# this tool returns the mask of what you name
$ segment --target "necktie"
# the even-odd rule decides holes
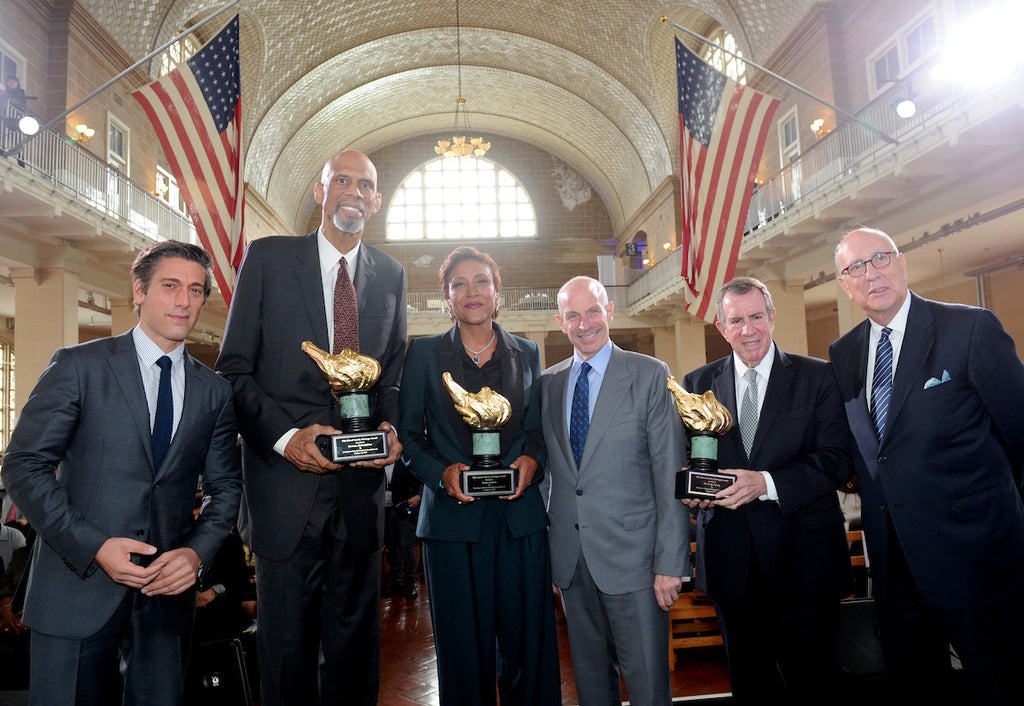
[[[877,347],[872,385],[872,408],[875,425],[879,439],[883,436],[892,387],[893,372],[892,368],[893,356],[893,351],[889,336],[892,330],[886,326],[882,331]]]
[[[161,370],[158,391],[157,403],[152,434],[152,447],[155,469],[159,470],[168,450],[171,440],[173,424],[173,400],[171,388],[171,359],[167,356],[163,356],[156,361]]]
[[[333,353],[337,354],[346,348],[359,352],[359,337],[358,314],[355,289],[349,274],[345,258],[341,258],[336,283],[334,296]]]
[[[577,469],[580,465],[589,427],[589,373],[591,366],[585,361],[581,366],[574,392],[572,402],[570,422],[570,441]]]
[[[740,414],[740,426],[741,436],[746,453],[749,457],[756,432],[758,421],[757,390],[757,371],[753,368],[749,368],[743,377],[746,383],[746,389]]]

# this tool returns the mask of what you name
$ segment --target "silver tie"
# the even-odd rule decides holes
[[[740,412],[740,426],[741,436],[746,453],[749,457],[756,432],[758,421],[757,388],[757,372],[753,367],[745,372],[744,379],[747,384],[742,406]]]

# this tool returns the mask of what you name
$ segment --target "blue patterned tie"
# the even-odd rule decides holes
[[[159,470],[168,450],[171,440],[173,424],[173,400],[171,388],[171,359],[167,356],[163,356],[156,361],[161,370],[160,374],[157,403],[152,434],[152,447],[155,469]]]
[[[893,373],[892,369],[893,357],[893,351],[889,336],[892,330],[887,327],[883,329],[877,346],[875,364],[872,385],[872,406],[874,422],[879,439],[881,439],[884,433],[892,386]]]
[[[577,468],[579,468],[584,450],[589,426],[589,381],[588,377],[591,366],[586,362],[582,362],[574,391],[572,402],[570,422],[570,441]]]

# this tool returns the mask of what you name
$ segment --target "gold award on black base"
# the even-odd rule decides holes
[[[317,437],[316,443],[324,457],[335,463],[353,463],[359,461],[386,458],[390,455],[387,432],[373,428],[369,416],[369,402],[368,391],[376,384],[381,372],[381,366],[375,359],[346,348],[337,354],[329,354],[309,341],[301,343],[302,350],[317,364],[322,374],[336,394],[341,413],[340,427],[344,433]]]
[[[671,375],[668,379],[668,387],[675,398],[678,411],[690,434],[690,468],[677,472],[675,497],[693,499],[715,499],[716,493],[732,484],[736,479],[735,474],[718,473],[718,439],[731,429],[733,423],[731,415],[726,407],[717,401],[712,391],[708,390],[702,395],[686,392]]]
[[[518,484],[518,473],[516,469],[502,467],[500,460],[500,429],[511,418],[511,405],[505,397],[485,386],[477,393],[470,393],[455,382],[449,372],[442,374],[443,383],[451,396],[456,409],[467,425],[473,429],[473,460],[470,470],[461,472],[460,486],[463,493],[471,497],[490,497],[514,495]]]

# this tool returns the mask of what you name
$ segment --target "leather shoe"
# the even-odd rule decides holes
[[[416,586],[410,586],[405,593],[405,598],[412,600],[418,598],[418,592]]]

